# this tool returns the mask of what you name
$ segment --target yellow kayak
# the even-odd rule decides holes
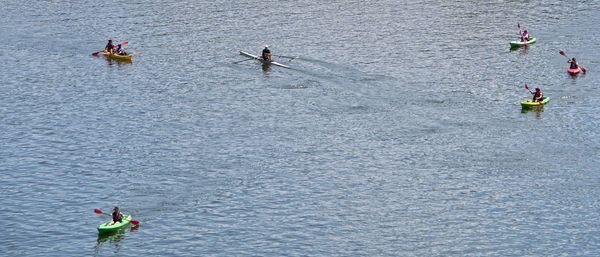
[[[544,96],[543,101],[533,101],[529,99],[525,100],[524,99],[521,103],[521,106],[524,108],[536,106],[541,106],[547,104],[550,100],[550,98],[549,97],[545,97]]]
[[[132,54],[126,55],[121,55],[112,53],[105,51],[102,53],[107,57],[112,59],[128,61],[131,61],[133,56]]]

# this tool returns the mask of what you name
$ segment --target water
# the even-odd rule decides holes
[[[0,69],[0,193],[0,256],[278,256],[287,255],[418,256],[600,256],[599,192],[598,73],[598,1],[491,1],[487,3],[468,1],[377,1],[254,1],[243,3],[223,1],[147,1],[125,2],[4,0],[0,12]],[[107,237],[98,237],[96,227],[107,218],[93,213],[94,207],[108,211],[116,205],[133,214],[142,226]],[[130,42],[126,49],[143,53],[130,64],[92,57],[89,53],[102,49],[107,38]],[[244,60],[238,50],[257,52],[267,43],[276,55],[301,56],[292,61],[280,60],[293,69],[274,67],[263,70],[257,62]],[[522,112],[518,101],[529,96],[523,84],[542,87],[552,101],[541,111]],[[528,49],[509,51],[508,42],[516,38],[518,20],[539,42]],[[589,73],[572,79],[566,72],[566,58],[557,54],[560,49],[577,58]]]

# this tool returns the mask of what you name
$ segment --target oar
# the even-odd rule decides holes
[[[559,53],[560,55],[564,56],[570,60],[571,60],[571,58],[567,56],[565,52],[562,50],[560,50]],[[585,68],[578,64],[578,66],[582,71],[584,74],[588,71]]]
[[[276,55],[277,57],[286,58],[293,59],[300,58],[297,56],[293,57],[295,56],[290,56]]]
[[[102,214],[110,216],[113,216],[110,214],[104,213],[102,210],[98,209],[94,209],[94,212],[97,214]],[[133,219],[129,222],[135,226],[139,225],[140,222],[136,220],[133,220]]]
[[[519,30],[519,34],[521,37],[522,33],[521,28],[519,23],[517,23],[517,26]]]
[[[254,60],[256,58],[250,58],[240,61],[232,62],[235,64],[236,64],[250,60]]]

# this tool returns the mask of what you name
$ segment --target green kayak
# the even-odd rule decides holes
[[[545,97],[544,96],[543,101],[533,101],[530,99],[524,100],[521,102],[521,106],[524,108],[537,106],[541,106],[547,104],[550,100],[550,98],[549,97]]]
[[[510,44],[511,48],[515,48],[519,47],[524,46],[535,43],[538,40],[534,37],[532,37],[528,40],[530,41],[523,42],[519,41],[511,41]]]
[[[98,228],[99,233],[105,233],[117,231],[129,225],[132,219],[131,215],[129,214],[125,214],[127,215],[123,215],[123,217],[122,222],[112,224],[112,220],[99,225]]]

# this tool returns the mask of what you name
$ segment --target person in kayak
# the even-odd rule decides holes
[[[262,51],[262,59],[269,61],[272,61],[272,54],[269,48],[268,49],[268,45],[265,45],[265,47]]]
[[[107,45],[105,47],[104,51],[107,52],[114,53],[115,49],[115,45],[113,43],[111,39],[109,39]]]
[[[121,44],[118,44],[116,49],[116,53],[120,55],[127,55],[127,54]]]
[[[119,223],[122,222],[123,215],[120,211],[118,207],[114,207],[113,213],[111,215],[113,220],[113,224],[119,222]]]
[[[579,67],[577,63],[575,58],[573,58],[567,62],[570,63],[570,69],[577,69]]]
[[[530,36],[529,35],[527,31],[528,30],[524,30],[521,34],[521,42],[525,42],[529,41]]]
[[[533,98],[532,101],[537,102],[542,102],[544,97],[543,98],[543,93],[541,89],[538,87],[536,87],[535,90],[535,92],[530,92],[533,94]]]

